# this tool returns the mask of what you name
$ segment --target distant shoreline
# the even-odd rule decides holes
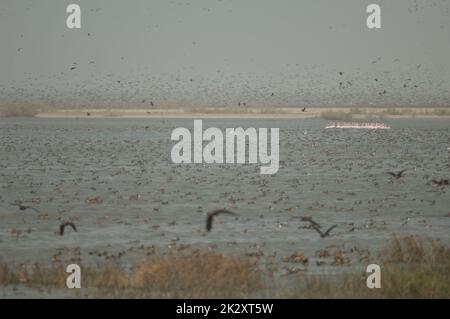
[[[177,109],[173,108],[167,109],[80,109],[73,110],[69,109],[54,110],[35,114],[34,117],[41,118],[235,118],[288,119],[294,118],[298,119],[315,118],[320,118],[328,120],[375,120],[405,118],[450,118],[450,108],[379,108],[311,107],[303,111],[302,108],[254,108],[238,109],[219,108]]]

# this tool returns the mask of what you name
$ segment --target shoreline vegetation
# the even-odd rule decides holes
[[[41,109],[23,106],[13,106],[9,107],[0,107],[0,117],[27,117],[50,118],[164,118],[255,118],[270,119],[268,118],[287,119],[318,118],[333,121],[339,120],[346,121],[378,121],[386,119],[405,118],[450,118],[450,107],[307,107],[304,112],[302,107],[247,107],[243,108],[233,107],[202,107],[196,108],[192,107],[182,108],[169,107],[165,108],[137,109],[125,108],[97,109],[93,108],[79,109]]]
[[[0,293],[9,289],[15,291],[38,291],[58,296],[70,293],[72,297],[89,298],[117,297],[124,298],[450,298],[450,250],[439,241],[415,236],[398,237],[394,236],[380,252],[376,259],[367,261],[357,269],[351,268],[343,272],[324,275],[308,274],[308,271],[282,276],[274,276],[273,265],[269,265],[264,258],[249,259],[207,251],[195,251],[182,255],[157,255],[126,268],[112,264],[82,266],[82,289],[69,290],[64,286],[68,275],[60,263],[45,265],[31,263],[12,266],[0,261]],[[364,268],[370,263],[378,263],[381,267],[381,289],[368,289],[366,285],[367,274]]]

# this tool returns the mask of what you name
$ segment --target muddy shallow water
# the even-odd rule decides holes
[[[332,257],[321,259],[316,253],[323,249],[347,252],[352,264],[364,265],[365,257],[373,255],[395,234],[439,238],[445,244],[450,244],[450,188],[431,185],[431,179],[450,178],[450,120],[441,119],[388,120],[391,130],[325,130],[326,121],[315,119],[290,120],[244,119],[212,119],[203,121],[203,127],[257,127],[278,127],[280,131],[280,169],[276,175],[260,175],[260,165],[204,164],[173,164],[169,154],[174,143],[170,139],[172,130],[177,127],[193,128],[193,119],[0,119],[0,259],[6,263],[68,261],[97,262],[120,252],[127,252],[116,261],[125,264],[144,258],[155,250],[164,252],[186,248],[203,248],[219,252],[268,256],[277,262],[280,274],[306,267],[284,260],[290,255],[301,252],[309,259],[308,272],[339,271],[342,267],[333,264]],[[238,213],[238,217],[218,216],[211,233],[204,232],[206,212],[225,206]],[[328,238],[322,238],[298,218],[309,215],[325,228],[337,224]],[[76,233],[67,228],[63,238],[57,234],[61,220],[73,220],[79,229]],[[38,208],[40,214],[30,210],[21,211],[11,204],[16,201]],[[408,169],[400,180],[394,180],[385,172]]]

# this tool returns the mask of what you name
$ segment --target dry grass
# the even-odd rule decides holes
[[[49,267],[43,267],[38,264],[22,265],[11,270],[6,264],[0,262],[0,285],[15,285],[20,284],[28,286],[42,286],[65,287],[66,278],[69,275],[61,265],[53,265]],[[125,287],[127,283],[127,279],[122,270],[120,270],[110,265],[105,265],[101,267],[82,267],[82,281],[87,284],[87,286],[99,288],[118,288]]]
[[[156,297],[173,298],[245,298],[263,288],[261,272],[255,266],[236,257],[230,257],[219,254],[194,252],[191,256],[182,256],[158,257],[140,264],[129,272],[119,268],[108,265],[97,267],[89,267],[81,266],[82,272],[82,286],[90,290],[90,296],[110,296],[136,298]],[[18,267],[11,271],[5,264],[0,263],[0,285],[24,285],[30,287],[41,286],[52,286],[63,289],[68,275],[62,266],[42,267],[36,264]]]
[[[131,286],[142,289],[152,287],[152,289],[158,291],[175,298],[183,297],[196,298],[228,298],[245,297],[254,291],[262,288],[261,275],[255,266],[241,260],[235,257],[226,257],[220,254],[204,253],[197,253],[190,256],[160,258],[155,261],[146,263],[138,267],[131,277]]]
[[[425,239],[416,236],[394,237],[381,252],[379,258],[371,262],[381,265],[381,289],[368,289],[366,284],[367,275],[364,271],[354,274],[349,273],[331,276],[308,276],[296,278],[296,286],[278,294],[282,297],[295,298],[450,298],[450,250],[439,241]]]
[[[446,247],[438,240],[424,239],[418,236],[412,236],[402,237],[394,236],[389,242],[387,246],[382,251],[382,259],[385,264],[393,264],[400,263],[408,265],[420,265],[425,267],[444,265],[450,262],[450,250]]]
[[[208,252],[194,252],[189,255],[156,256],[151,259],[137,265],[128,271],[113,265],[102,265],[98,267],[82,266],[82,289],[76,292],[91,297],[162,298],[250,298],[261,297],[284,298],[450,298],[450,250],[438,241],[412,236],[408,237],[394,237],[380,253],[379,257],[371,262],[381,265],[381,289],[367,289],[366,282],[365,264],[355,271],[331,275],[312,275],[305,272],[293,275],[270,277],[260,270],[261,266],[241,258]],[[0,262],[0,286],[51,287],[55,289],[65,289],[65,281],[68,275],[61,265],[43,267],[36,264],[24,265],[10,269],[4,264]]]

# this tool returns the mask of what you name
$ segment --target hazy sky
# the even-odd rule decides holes
[[[231,105],[244,101],[249,105],[450,105],[450,0],[397,1],[328,0],[196,0],[184,1],[152,0],[38,0],[0,0],[0,105],[11,102],[98,105],[103,104],[146,105],[150,102],[186,104]],[[66,27],[66,6],[71,3],[80,4],[82,11],[82,29],[72,31]],[[369,30],[366,26],[366,6],[371,3],[380,4],[382,11],[382,30]]]

